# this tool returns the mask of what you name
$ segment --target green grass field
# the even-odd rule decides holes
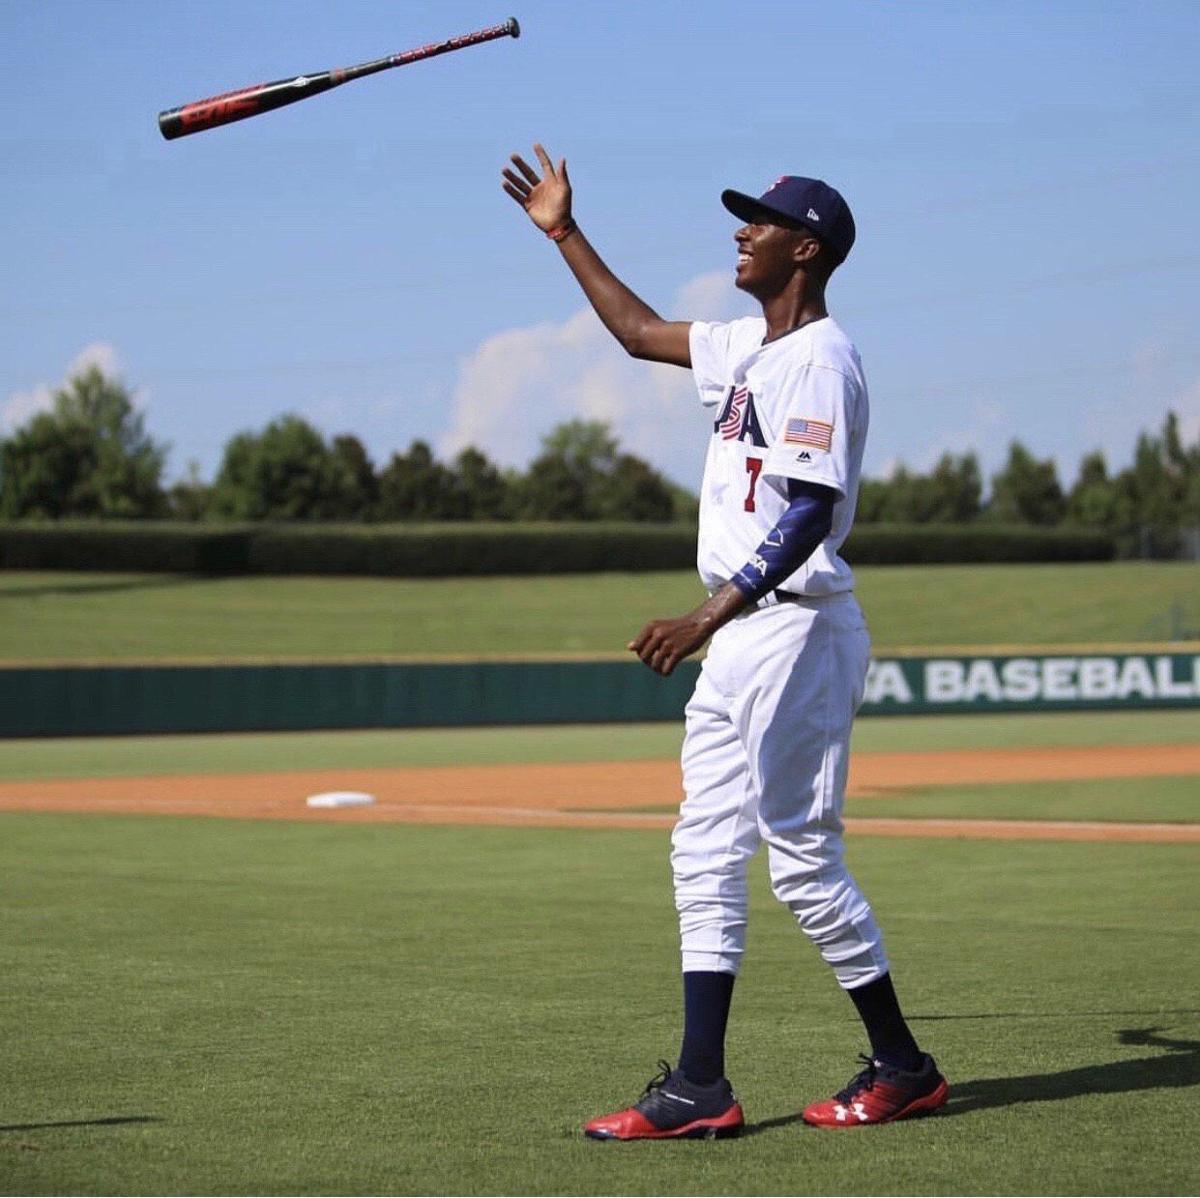
[[[578,762],[677,758],[683,734],[680,724],[656,724],[346,731],[219,735],[184,735],[106,738],[0,739],[0,781],[57,777],[65,778],[182,773],[224,773],[280,770],[500,764],[531,761]],[[1027,746],[1090,746],[1194,743],[1200,736],[1200,721],[1193,710],[861,718],[854,727],[854,747],[863,751],[987,749]]]
[[[0,660],[149,660],[167,658],[278,658],[622,653],[629,638],[652,616],[677,614],[695,604],[701,593],[694,573],[606,574],[553,577],[408,580],[308,577],[201,579],[184,576],[0,571]],[[1045,645],[1200,639],[1200,562],[1074,564],[1070,565],[875,567],[858,571],[858,589],[878,650],[900,647],[999,644]]]
[[[728,1066],[750,1118],[750,1134],[735,1142],[619,1145],[585,1141],[577,1129],[588,1116],[635,1098],[658,1058],[677,1051],[676,937],[662,833],[296,825],[208,820],[5,815],[1,840],[4,1069],[0,1101],[0,1190],[6,1193],[1177,1194],[1196,1192],[1200,1037],[1195,892],[1196,850],[1187,847],[858,840],[850,857],[887,930],[898,983],[920,1038],[935,1053],[954,1086],[949,1108],[933,1119],[843,1133],[808,1130],[794,1116],[801,1103],[843,1085],[863,1044],[849,1005],[755,872],[750,957],[735,997]]]
[[[1200,823],[1200,787],[1195,776],[1175,777],[1060,781],[1051,786],[1041,783],[989,785],[963,785],[907,790],[883,797],[850,797],[845,804],[846,815],[854,818],[996,820],[1191,824]],[[634,809],[640,811],[670,813],[678,809],[678,797],[665,795],[662,803]],[[601,810],[627,810],[631,808],[597,808]]]
[[[953,1081],[951,1105],[934,1119],[840,1135],[803,1128],[795,1110],[847,1080],[862,1039],[847,1002],[770,894],[757,863],[750,953],[735,1001],[728,1065],[752,1125],[739,1142],[615,1145],[586,1142],[577,1129],[591,1115],[635,1098],[658,1058],[678,1049],[676,935],[663,833],[323,825],[8,813],[0,817],[0,950],[6,1083],[0,1091],[0,1193],[903,1193],[1192,1193],[1200,1182],[1193,1145],[1200,1130],[1200,964],[1186,947],[1200,930],[1195,897],[1197,846],[850,839],[851,861],[879,911],[914,1027]],[[0,742],[0,781],[39,776],[664,757],[678,750],[678,728],[639,726]],[[848,814],[1196,822],[1200,808],[1194,777],[929,789],[849,804]],[[859,749],[1192,743],[1200,732],[1192,711],[865,719],[855,734]]]
[[[1200,781],[1194,776],[1173,777],[1059,781],[1053,784],[1030,783],[967,786],[921,789],[894,797],[849,799],[845,808],[848,816],[925,819],[943,818],[1170,823],[1200,823]]]

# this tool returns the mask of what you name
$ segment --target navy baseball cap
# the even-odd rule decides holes
[[[771,223],[772,218],[782,217],[803,226],[818,236],[842,261],[846,258],[855,240],[855,224],[848,205],[839,192],[821,180],[784,175],[758,198],[728,189],[721,193],[722,204],[734,215],[745,222]]]

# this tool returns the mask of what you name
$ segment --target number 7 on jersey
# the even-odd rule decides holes
[[[754,457],[746,457],[745,462],[745,468],[750,477],[749,489],[744,502],[744,511],[751,512],[756,511],[755,502],[755,491],[757,482],[763,466],[763,459]]]

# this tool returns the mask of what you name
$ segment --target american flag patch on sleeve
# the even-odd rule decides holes
[[[828,451],[831,447],[832,435],[834,426],[826,422],[810,419],[793,419],[787,421],[784,438],[784,443],[805,445]]]

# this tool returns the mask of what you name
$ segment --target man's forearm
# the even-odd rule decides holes
[[[791,480],[789,484],[790,504],[751,558],[730,582],[750,604],[778,586],[805,562],[830,532],[835,494],[830,488]]]
[[[681,618],[652,620],[627,647],[638,654],[641,660],[656,672],[668,676],[679,662],[701,647],[713,634],[748,606],[749,602],[732,583],[727,583],[695,609]]]
[[[613,274],[576,224],[570,232],[558,242],[558,247],[589,302],[607,329],[629,353],[635,356],[644,348],[645,331],[649,325],[663,319]]]
[[[572,192],[564,158],[556,167],[541,144],[533,146],[543,172],[541,176],[518,153],[511,156],[512,167],[502,170],[502,189],[522,207],[536,226],[557,243],[562,254],[601,321],[628,353],[637,358],[690,367],[690,322],[666,322],[613,274],[588,242],[573,219],[571,202]]]

